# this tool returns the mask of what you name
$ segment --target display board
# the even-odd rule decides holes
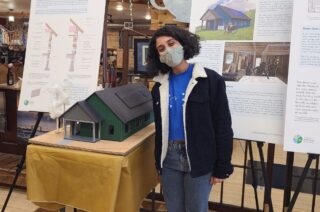
[[[228,99],[231,112],[235,138],[275,143],[282,143],[283,139],[284,119],[285,103],[289,60],[292,5],[292,0],[192,0],[190,30],[201,37],[201,51],[199,56],[194,58],[189,62],[198,62],[222,75],[226,82]]]
[[[284,145],[284,149],[287,151],[320,154],[320,143],[319,139],[320,135],[320,64],[320,56],[319,52],[320,46],[320,0],[294,0],[294,11],[291,43],[290,68],[286,111],[286,115]]]
[[[53,98],[47,90],[56,85],[61,85],[67,78],[72,84],[70,91],[70,105],[66,105],[66,109],[74,103],[85,98],[96,90],[98,75],[102,40],[105,5],[106,1],[88,0],[32,0],[31,4],[27,48],[21,95],[20,94],[19,110],[24,111],[31,111],[48,112],[53,100]]]

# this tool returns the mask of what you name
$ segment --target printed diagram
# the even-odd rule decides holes
[[[76,57],[77,51],[77,49],[78,45],[77,45],[79,33],[80,32],[81,34],[85,32],[80,28],[80,26],[79,25],[75,23],[71,18],[70,20],[71,24],[69,28],[69,32],[73,34],[70,35],[68,35],[73,37],[72,42],[72,52],[69,54],[67,54],[67,58],[71,59],[70,60],[70,65],[69,70],[70,72],[74,72],[74,65]]]
[[[39,96],[41,92],[41,89],[39,88],[37,89],[33,89],[31,92],[31,98],[33,98]]]
[[[42,54],[44,56],[46,56],[46,61],[45,70],[48,71],[50,70],[49,63],[50,65],[50,60],[51,52],[52,42],[53,36],[57,37],[59,35],[52,29],[53,28],[48,25],[50,24],[45,23],[46,29],[45,27],[45,31],[49,33],[49,38],[48,43],[47,52]]]
[[[320,0],[309,0],[308,3],[308,12],[311,13],[320,13]]]

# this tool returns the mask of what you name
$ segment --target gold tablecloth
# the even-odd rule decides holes
[[[154,136],[150,136],[146,141],[124,156],[91,152],[30,144],[27,149],[26,161],[27,183],[27,198],[39,206],[51,210],[56,210],[65,206],[65,205],[88,211],[99,212],[131,212],[129,211],[137,212],[143,199],[157,183],[157,178],[154,163],[153,151],[154,145]]]

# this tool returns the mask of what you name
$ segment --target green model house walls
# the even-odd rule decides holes
[[[108,140],[121,141],[153,122],[152,99],[151,94],[145,86],[141,84],[130,84],[113,88],[108,88],[94,93],[85,100],[75,104],[59,117],[63,119],[65,134],[65,138],[90,142],[94,142],[101,139]]]

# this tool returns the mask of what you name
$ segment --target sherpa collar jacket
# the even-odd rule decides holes
[[[214,71],[202,67],[198,64],[195,64],[193,71],[192,77],[186,89],[185,102],[183,106],[183,118],[185,134],[186,149],[188,161],[191,168],[191,177],[197,177],[212,172],[212,176],[223,179],[228,177],[233,171],[233,167],[231,164],[231,160],[233,145],[233,132],[231,126],[231,117],[226,94],[225,83],[222,77]],[[160,174],[162,167],[168,148],[169,119],[168,101],[169,89],[169,73],[166,74],[160,74],[154,78],[155,84],[152,90],[153,104],[155,119],[156,134],[155,137],[155,152],[156,168]]]

